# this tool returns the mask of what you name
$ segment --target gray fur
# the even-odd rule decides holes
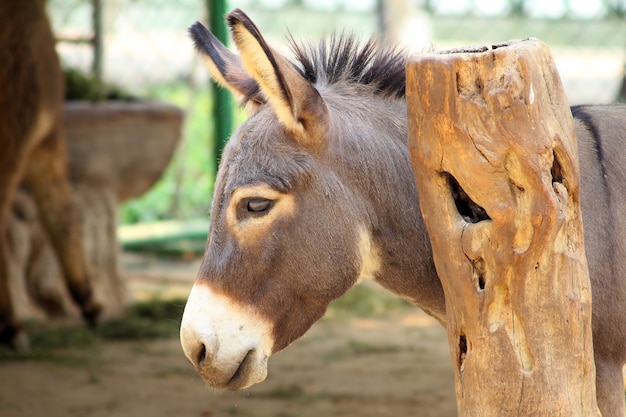
[[[360,82],[359,76],[327,77],[318,74],[334,70],[329,51],[310,53],[311,49],[297,48],[302,74],[313,82],[328,110],[325,147],[313,151],[301,146],[279,122],[269,104],[263,104],[234,135],[225,152],[217,181],[209,243],[200,274],[200,278],[244,303],[252,303],[275,323],[275,350],[280,350],[299,337],[321,316],[329,303],[346,292],[357,280],[361,260],[357,249],[357,228],[365,227],[379,251],[381,267],[375,278],[382,286],[417,305],[445,324],[445,307],[443,291],[435,271],[428,237],[419,210],[418,197],[408,153],[406,109],[402,94],[380,94],[379,85],[394,85],[393,91],[400,91],[394,83]],[[624,415],[622,367],[625,361],[626,323],[626,219],[626,165],[623,161],[626,150],[626,106],[597,106],[575,108],[581,165],[582,205],[587,253],[593,289],[593,324],[598,400],[603,417]],[[273,223],[269,233],[251,247],[241,248],[225,226],[225,209],[235,188],[263,183],[296,197],[296,214]],[[377,56],[398,57],[374,47]],[[353,57],[364,52],[351,44]],[[385,72],[375,72],[369,80],[384,76]],[[334,62],[336,66],[346,67],[345,62]],[[352,69],[361,63],[352,61]],[[348,76],[356,71],[346,70]]]

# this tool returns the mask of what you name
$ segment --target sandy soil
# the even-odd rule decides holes
[[[371,417],[394,416],[447,417],[456,415],[453,378],[445,332],[434,320],[416,309],[396,312],[383,317],[324,319],[315,325],[307,335],[270,359],[269,375],[266,381],[242,392],[217,392],[204,386],[184,358],[176,335],[161,340],[108,343],[91,351],[69,349],[66,355],[80,360],[50,361],[17,361],[0,363],[0,416],[5,417],[178,417],[252,416],[257,417],[320,416]],[[174,293],[188,291],[198,266],[191,262],[181,269],[133,258],[126,263],[134,293],[141,298],[167,287]]]

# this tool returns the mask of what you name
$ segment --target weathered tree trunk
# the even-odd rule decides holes
[[[432,242],[435,264],[445,292],[448,337],[455,369],[457,402],[460,416],[597,416],[591,322],[591,296],[580,211],[577,145],[572,117],[549,49],[539,40],[529,40],[470,50],[418,56],[407,67],[407,84],[410,152],[420,195],[421,210]]]

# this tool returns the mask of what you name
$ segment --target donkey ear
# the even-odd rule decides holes
[[[297,68],[282,55],[269,46],[254,23],[243,11],[236,9],[227,16],[233,37],[241,55],[244,66],[248,72],[257,82],[273,108],[281,124],[294,134],[298,142],[308,147],[317,148],[323,145],[327,123],[328,114],[326,105],[318,92],[311,82],[306,79]]]
[[[236,95],[243,96],[243,103],[251,103],[255,108],[264,103],[264,100],[261,94],[258,83],[248,75],[243,66],[240,58],[223,45],[202,23],[197,22],[189,28],[189,33],[200,55],[212,78],[220,85],[228,89]]]

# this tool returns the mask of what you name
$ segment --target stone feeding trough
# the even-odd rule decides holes
[[[106,316],[115,315],[124,306],[128,299],[119,265],[119,246],[116,234],[117,224],[117,207],[119,203],[139,196],[148,190],[160,177],[172,158],[181,134],[183,113],[180,108],[166,103],[138,101],[134,102],[108,101],[94,103],[85,101],[67,101],[65,105],[65,128],[69,158],[69,175],[75,191],[75,199],[82,225],[83,241],[90,264],[94,289],[97,299],[104,307]],[[78,316],[79,312],[72,302],[63,282],[58,262],[39,221],[36,205],[26,189],[21,189],[16,196],[9,228],[10,245],[13,252],[11,270],[11,290],[21,319],[42,319],[48,316]]]

